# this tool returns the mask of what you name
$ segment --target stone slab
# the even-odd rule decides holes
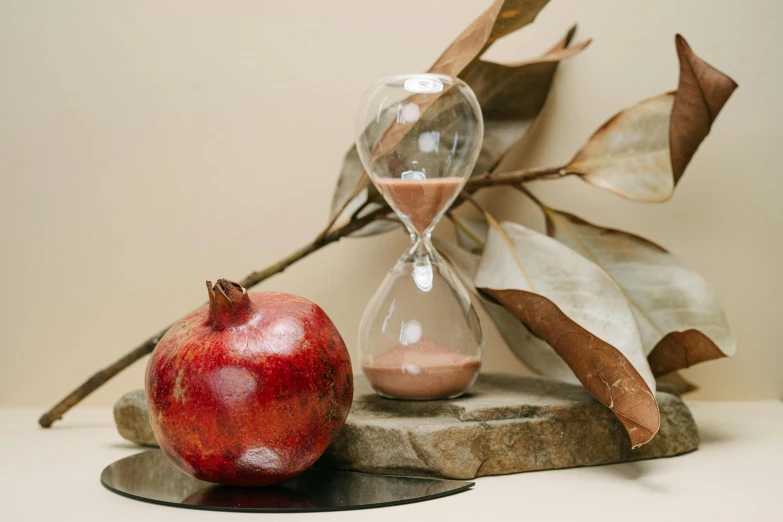
[[[115,421],[119,434],[124,438],[135,443],[147,446],[156,446],[158,445],[149,420],[149,412],[145,393],[146,392],[142,389],[129,392],[122,396],[117,402],[114,407],[114,415]]]
[[[384,399],[373,392],[363,377],[356,378],[354,402],[346,424],[318,463],[335,468],[379,473],[434,476],[459,479],[540,470],[596,465],[672,456],[695,450],[699,444],[698,430],[687,406],[676,396],[660,391],[656,395],[661,415],[661,429],[651,443],[632,451],[627,434],[615,416],[580,386],[534,377],[483,373],[468,394],[454,400],[414,402]],[[147,420],[131,408],[132,402],[126,400],[128,416],[118,402],[115,413],[121,434],[132,441],[149,444],[149,438],[135,440],[127,435],[145,433],[145,427],[129,425]]]

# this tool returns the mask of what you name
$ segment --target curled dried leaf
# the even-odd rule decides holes
[[[484,12],[459,35],[430,68],[429,72],[457,76],[474,60],[486,51],[490,45],[500,38],[520,29],[533,21],[543,7],[547,4],[549,0],[495,0],[489,8]]]
[[[490,228],[486,246],[474,281],[475,286],[493,298],[538,336],[549,344],[566,363],[584,386],[600,401],[612,410],[624,425],[634,447],[648,443],[659,429],[660,417],[654,395],[654,380],[643,354],[637,326],[632,313],[622,293],[600,268],[559,243],[543,235],[514,223],[498,224],[488,217]]]
[[[698,390],[698,386],[687,380],[678,372],[674,372],[664,376],[660,377],[656,379],[657,386],[659,391],[672,394],[677,396],[681,396],[694,391]]]
[[[730,349],[724,352],[712,340],[699,330],[692,329],[681,331],[669,332],[648,355],[648,361],[655,376],[663,376],[680,369],[687,368],[695,364],[724,357],[734,353],[734,344],[732,339]],[[707,317],[707,319],[719,320],[724,319],[722,311],[718,317]]]
[[[658,202],[668,199],[700,144],[708,134],[715,119],[737,86],[735,81],[697,57],[683,37],[677,34],[676,44],[680,67],[680,78],[677,91],[650,98],[620,112],[598,129],[566,167],[568,172],[580,176],[589,183],[611,191],[627,198],[641,201]]]
[[[515,64],[503,64],[475,59],[460,76],[473,89],[481,106],[484,119],[484,139],[481,152],[472,175],[492,171],[515,144],[525,136],[539,116],[548,97],[558,64],[562,61],[576,55],[589,45],[590,39],[570,46],[576,29],[574,25],[565,36],[548,51],[539,57]],[[518,166],[508,164],[504,170],[511,170]]]
[[[599,266],[612,278],[627,298],[636,319],[653,375],[660,376],[705,361],[734,354],[735,343],[722,308],[715,292],[702,276],[684,266],[671,254],[660,246],[633,234],[592,224],[576,216],[542,206],[546,217],[548,234]]]
[[[542,375],[566,382],[579,384],[579,381],[565,361],[547,343],[532,332],[518,319],[495,301],[475,289],[473,283],[487,236],[487,221],[478,219],[462,219],[454,221],[462,228],[457,228],[458,245],[435,237],[434,243],[438,250],[454,268],[474,295],[474,302],[480,303],[495,325],[513,354],[530,369]]]

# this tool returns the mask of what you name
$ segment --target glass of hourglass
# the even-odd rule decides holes
[[[366,307],[359,329],[360,358],[363,371],[376,392],[388,398],[423,400],[457,397],[467,391],[479,373],[483,345],[482,330],[469,293],[430,242],[432,230],[458,195],[471,173],[481,148],[483,124],[480,107],[472,90],[461,80],[446,75],[415,74],[386,78],[376,83],[365,93],[359,109],[356,145],[365,170],[380,193],[399,217],[410,234],[411,246],[387,275]]]

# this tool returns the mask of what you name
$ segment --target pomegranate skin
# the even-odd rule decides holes
[[[302,297],[281,293],[246,293],[238,285],[221,280],[210,291],[210,304],[188,315],[172,326],[156,347],[148,363],[145,381],[152,427],[163,452],[178,469],[198,479],[219,484],[242,486],[261,486],[277,484],[300,474],[320,457],[346,420],[353,396],[353,381],[350,358],[344,342],[334,325],[320,307]]]

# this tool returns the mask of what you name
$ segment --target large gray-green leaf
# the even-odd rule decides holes
[[[683,37],[677,35],[676,44],[680,67],[680,79],[677,91],[645,100],[616,114],[599,128],[565,168],[569,173],[576,174],[589,183],[611,191],[630,199],[653,202],[660,202],[669,198],[698,147],[708,134],[715,119],[737,86],[736,82],[695,55]]]
[[[620,287],[631,305],[653,373],[658,376],[701,362],[733,354],[735,346],[725,315],[714,291],[703,277],[682,265],[674,256],[659,246],[641,237],[622,231],[600,227],[573,215],[543,207],[546,216],[548,234],[571,248],[602,268]]]
[[[494,298],[538,336],[548,342],[590,392],[615,413],[628,431],[633,447],[648,443],[659,429],[660,418],[653,392],[655,382],[644,355],[636,322],[625,297],[613,281],[597,266],[553,239],[514,223],[498,224],[487,215],[490,226],[487,242],[474,282],[475,286]]]
[[[513,354],[531,369],[543,375],[566,382],[579,383],[579,381],[565,361],[543,340],[531,332],[522,322],[500,305],[476,291],[473,283],[480,260],[480,254],[486,241],[487,225],[485,220],[462,219],[458,221],[463,229],[457,228],[459,245],[436,238],[435,246],[457,270],[474,295],[474,299],[481,304],[498,329]],[[470,231],[466,235],[465,230]]]

